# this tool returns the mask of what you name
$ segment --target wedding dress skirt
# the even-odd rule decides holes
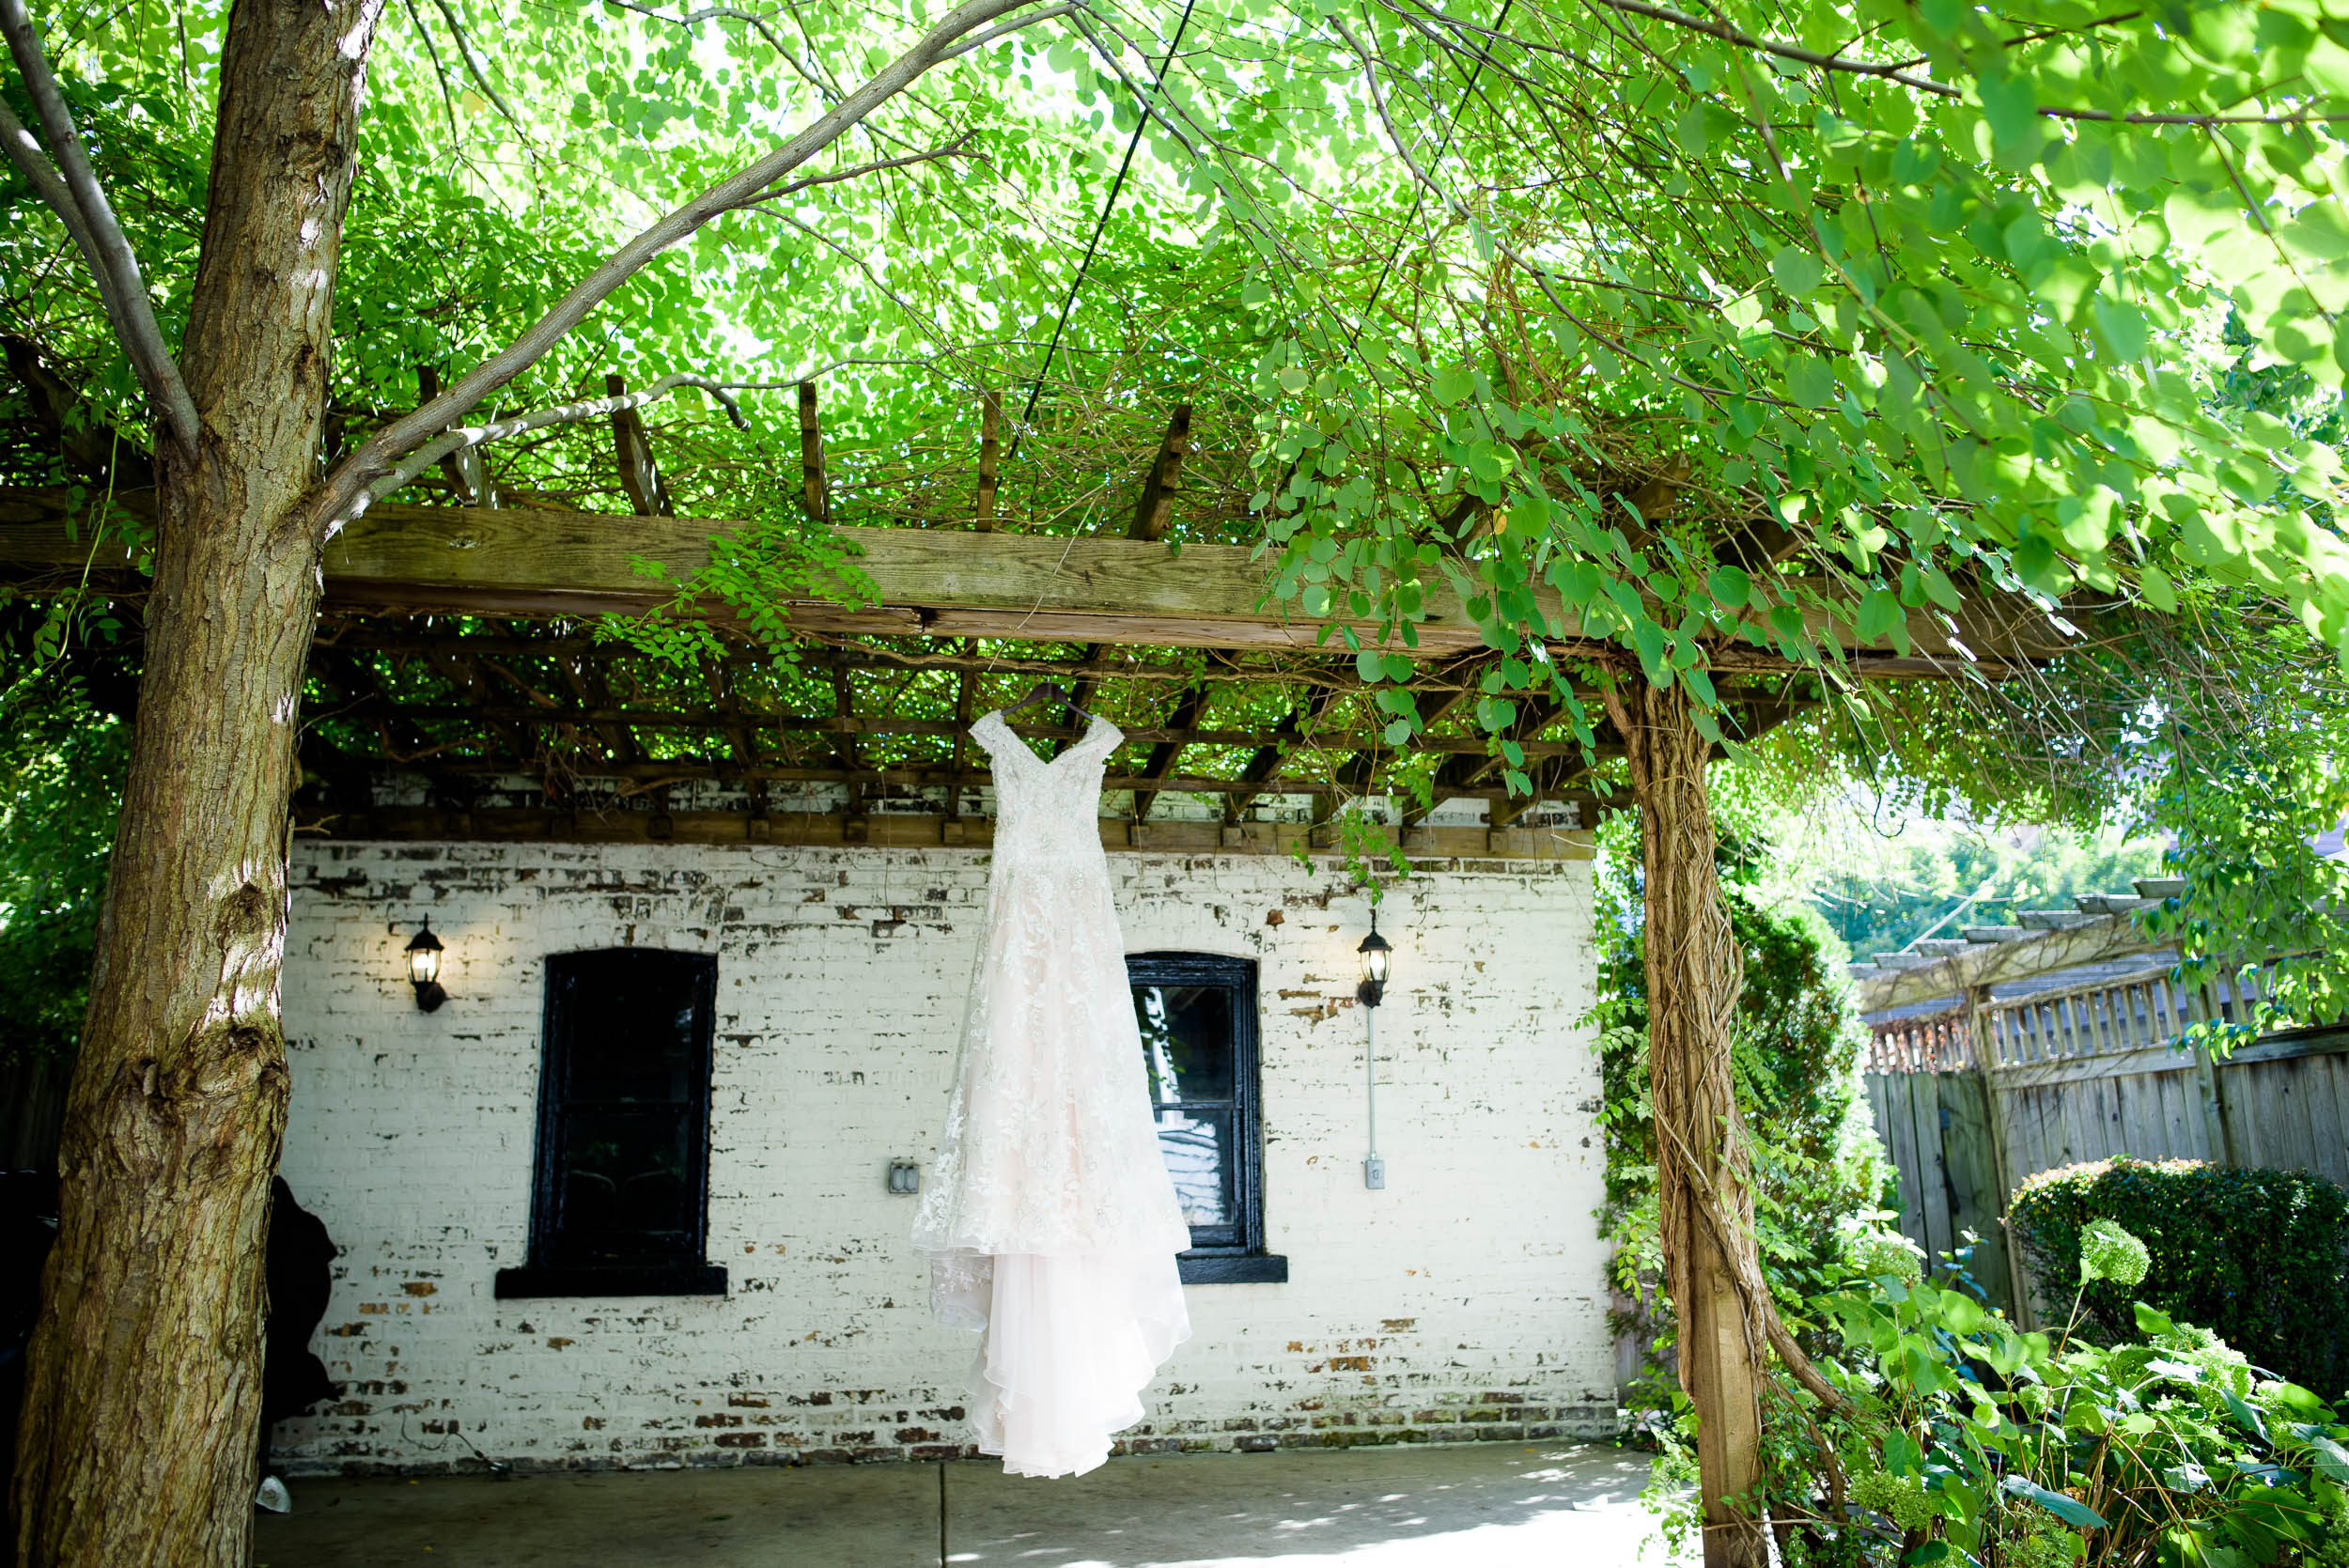
[[[981,1452],[1002,1455],[1008,1473],[1045,1476],[1085,1473],[1106,1459],[1112,1435],[1143,1418],[1140,1393],[1190,1331],[1174,1256],[1190,1239],[1160,1152],[1097,816],[1103,766],[1123,735],[1097,719],[1080,743],[1047,764],[993,712],[970,732],[992,755],[998,815],[988,911],[941,1148],[914,1224],[913,1244],[931,1258],[933,1309],[940,1322],[982,1332],[972,1377],[970,1421]]]

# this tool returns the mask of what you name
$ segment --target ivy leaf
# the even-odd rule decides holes
[[[2104,1529],[2108,1523],[2102,1516],[2077,1499],[2041,1485],[2021,1475],[2009,1474],[2001,1482],[2001,1491],[2035,1503],[2065,1523],[2080,1529]]]
[[[1874,644],[1889,638],[1905,620],[1905,614],[1896,594],[1886,588],[1872,588],[1862,598],[1857,613],[1857,631],[1861,643]]]
[[[1724,566],[1714,569],[1707,577],[1707,587],[1713,598],[1726,608],[1735,610],[1746,608],[1750,599],[1750,579],[1745,571],[1735,567]]]
[[[1667,661],[1668,645],[1665,631],[1651,620],[1643,618],[1633,629],[1633,640],[1647,678],[1653,685],[1669,688],[1672,682],[1672,672]]]
[[[1566,559],[1554,563],[1549,573],[1549,580],[1566,604],[1578,608],[1588,606],[1600,590],[1601,577],[1599,569],[1585,560]]]
[[[2050,585],[2055,578],[2058,558],[2053,542],[2041,533],[2028,527],[2015,547],[2014,563],[2016,572],[2025,582],[2037,586]]]
[[[2123,361],[2141,360],[2145,355],[2148,344],[2148,331],[2143,314],[2135,305],[2100,294],[2092,302],[2092,309],[2100,337],[2114,355]]]
[[[2307,1439],[2315,1456],[2315,1467],[2324,1478],[2337,1485],[2349,1486],[2349,1450],[2328,1436],[2312,1430]]]
[[[1797,299],[1806,297],[1818,287],[1825,274],[1825,268],[1819,260],[1807,253],[1790,246],[1780,249],[1773,256],[1769,264],[1772,276],[1786,293]]]
[[[1985,121],[2001,149],[2019,147],[2041,129],[2032,80],[2009,74],[1982,77],[1977,85]]]

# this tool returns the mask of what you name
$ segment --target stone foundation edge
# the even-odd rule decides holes
[[[1232,1419],[1215,1432],[1159,1431],[1147,1423],[1112,1442],[1111,1457],[1260,1452],[1444,1444],[1613,1440],[1622,1430],[1616,1406],[1593,1405],[1418,1412],[1406,1419],[1398,1412]],[[764,1466],[788,1467],[981,1460],[976,1445],[943,1441],[803,1446],[782,1442],[768,1446],[769,1433],[727,1433],[719,1446],[705,1442],[650,1452],[484,1457],[469,1451],[460,1457],[403,1462],[305,1456],[284,1464],[284,1473],[295,1479],[655,1471]]]

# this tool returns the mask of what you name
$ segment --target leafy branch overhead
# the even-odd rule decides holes
[[[1365,679],[1385,679],[1391,742],[1423,730],[1403,657],[1439,584],[1464,600],[1496,651],[1476,712],[1499,734],[1548,690],[1573,733],[1595,739],[1570,661],[1596,639],[1649,681],[1689,686],[1710,732],[1740,648],[1844,680],[1859,649],[1920,655],[1988,686],[2013,673],[1972,607],[2004,598],[2081,649],[2136,613],[2169,613],[2188,579],[2272,598],[2335,651],[2349,634],[2335,450],[2287,416],[2222,395],[2245,368],[2285,367],[2325,389],[2342,380],[2339,105],[2349,56],[2321,7],[2197,8],[2177,26],[2139,14],[1830,4],[1695,15],[1634,0],[1501,7],[1487,24],[1395,0],[1350,13],[1262,6],[1195,6],[1187,43],[1161,57],[1169,20],[1097,7],[971,6],[868,55],[874,74],[855,87],[821,65],[846,19],[796,12],[801,45],[764,9],[635,8],[592,40],[560,21],[498,37],[438,5],[377,61],[378,135],[445,132],[469,175],[420,183],[405,159],[371,157],[354,224],[400,241],[435,203],[470,206],[451,258],[354,246],[346,455],[317,498],[335,516],[421,477],[452,442],[521,438],[568,415],[589,366],[626,363],[668,384],[754,379],[774,352],[855,367],[830,403],[854,433],[844,516],[967,516],[971,418],[979,394],[1037,377],[1041,411],[1009,443],[1031,529],[1097,527],[1096,479],[1140,467],[1164,401],[1199,401],[1203,427],[1253,474],[1252,495],[1176,521],[1174,536],[1265,540],[1283,598],[1336,622]],[[107,143],[190,113],[201,82],[132,70],[129,23],[74,46],[135,82],[90,107]],[[576,215],[584,241],[480,252],[526,191]],[[1110,227],[1048,387],[1042,343],[1091,219]],[[592,152],[635,171],[634,203],[599,202],[560,162]],[[122,219],[170,299],[178,290],[162,207]],[[1149,142],[1122,207],[1105,202],[1112,145],[1085,116]],[[73,286],[53,277],[23,306],[54,341]],[[468,411],[516,374],[539,411]],[[417,311],[415,285],[454,259],[477,270]],[[418,361],[446,366],[445,391],[404,410]],[[447,64],[492,93],[460,121]],[[1042,70],[1067,84],[1059,96],[1018,89]],[[626,322],[592,314],[621,290]],[[777,116],[809,128],[773,146]]]

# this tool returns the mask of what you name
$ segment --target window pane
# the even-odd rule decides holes
[[[1133,986],[1134,1001],[1155,1102],[1160,1105],[1194,1100],[1230,1100],[1234,1094],[1234,994],[1230,986],[1147,985]]]
[[[1158,1116],[1159,1142],[1187,1223],[1193,1227],[1226,1226],[1236,1223],[1231,1111],[1161,1110]]]
[[[614,975],[582,975],[570,998],[566,1019],[569,1032],[568,1098],[589,1102],[636,1101],[682,1105],[692,1100],[700,1055],[696,1041],[694,987],[688,974],[647,972],[651,966],[627,966]]]
[[[567,1118],[561,1218],[562,1250],[574,1257],[642,1255],[674,1250],[687,1243],[698,1200],[688,1184],[687,1117],[671,1110],[614,1112],[577,1112]]]

